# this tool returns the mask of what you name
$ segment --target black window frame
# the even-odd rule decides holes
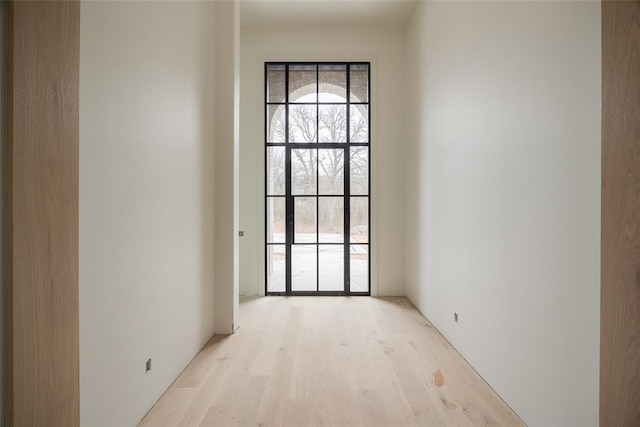
[[[373,197],[371,193],[371,126],[371,63],[367,61],[264,61],[264,104],[263,117],[265,117],[264,130],[264,220],[265,274],[264,283],[266,296],[371,296],[371,260],[372,256],[371,243],[371,201]],[[317,238],[315,243],[308,243],[316,246],[316,291],[292,291],[291,286],[291,249],[294,244],[294,227],[289,225],[294,219],[294,197],[301,197],[291,194],[291,149],[344,149],[344,187],[342,196],[321,195],[316,188],[316,195],[310,195],[318,200],[323,197],[344,197],[344,236],[343,243],[337,243],[344,246],[344,277],[345,281],[343,291],[319,291],[319,267],[318,259],[321,245],[336,245],[336,243],[321,243]],[[367,198],[367,292],[353,292],[350,288],[350,263],[351,249],[350,200],[353,196]],[[289,109],[289,105],[316,105],[316,142],[289,142]],[[346,142],[319,142],[319,109],[321,105],[346,105]],[[319,98],[319,68],[324,65],[346,65],[346,102],[321,102]],[[289,82],[290,66],[306,66],[315,66],[316,74],[316,102],[289,102]],[[268,188],[268,147],[285,147],[285,192],[283,196],[269,195]],[[349,151],[351,147],[367,147],[367,195],[350,193],[350,162]],[[268,243],[268,202],[270,197],[285,197],[285,243]],[[269,255],[268,246],[285,245],[285,291],[268,291]],[[351,105],[367,105],[367,142],[351,142],[350,127]],[[285,142],[269,142],[269,131],[268,112],[271,105],[284,105],[285,129]],[[268,98],[268,69],[272,66],[283,66],[285,74],[284,102],[270,102]],[[351,67],[355,66],[367,66],[367,102],[351,102]],[[316,181],[318,184],[318,171],[316,166]],[[316,203],[317,211],[320,203]]]

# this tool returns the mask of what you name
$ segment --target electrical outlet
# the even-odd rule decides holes
[[[244,236],[244,231],[239,231],[239,236],[242,237]]]
[[[146,362],[146,372],[149,372],[152,368],[152,359],[148,359]]]
[[[458,322],[458,314],[454,312],[454,321],[457,322]]]

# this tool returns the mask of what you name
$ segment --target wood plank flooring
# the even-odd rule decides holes
[[[473,426],[497,425],[506,426],[523,426],[519,419],[405,297],[380,298],[360,297],[264,297],[240,302],[241,328],[232,336],[215,336],[190,364],[141,422],[139,426]]]

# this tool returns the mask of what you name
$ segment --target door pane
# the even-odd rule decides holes
[[[369,150],[368,146],[356,146],[350,148],[350,191],[352,195],[367,195],[369,190],[369,163],[368,165]]]
[[[285,147],[267,147],[267,195],[285,195]]]
[[[319,290],[324,291],[344,291],[344,246],[340,245],[319,245]]]
[[[285,105],[267,105],[267,116],[266,120],[267,128],[267,142],[280,143],[285,143]]]
[[[285,65],[277,64],[270,65],[267,65],[267,102],[272,102],[285,103]]]
[[[285,292],[285,283],[286,271],[285,266],[286,258],[285,256],[286,252],[285,245],[267,245],[267,292]]]
[[[317,187],[316,183],[317,177],[317,150],[313,149],[291,149],[291,177],[292,195],[313,195],[317,194]]]
[[[324,65],[319,65],[319,102],[346,102],[346,64],[326,64]]]
[[[323,143],[346,142],[346,105],[319,105],[319,141]]]
[[[318,156],[319,194],[328,195],[340,195],[344,194],[344,155],[345,151],[342,149],[319,149]]]
[[[344,241],[344,199],[341,197],[322,197],[318,199],[319,207],[319,241],[322,243],[340,243]]]
[[[294,143],[312,143],[317,142],[317,105],[289,105],[289,142]]]
[[[350,212],[351,242],[356,243],[368,243],[368,226],[369,222],[368,217],[368,197],[352,197],[350,201]]]
[[[285,217],[286,213],[285,206],[286,199],[283,197],[269,197],[267,200],[267,243],[285,243]]]
[[[364,64],[358,64],[356,65],[351,65],[350,70],[350,102],[354,103],[357,102],[368,102],[368,88],[369,84],[368,65]]]
[[[295,208],[295,229],[294,243],[315,243],[317,240],[316,201],[316,197],[296,197],[294,206]]]
[[[317,88],[317,79],[316,64],[293,64],[289,66],[289,102],[316,102],[317,98],[316,94]]]
[[[361,245],[351,245],[350,256],[350,292],[366,292],[369,290],[368,281],[368,245],[363,244]]]
[[[350,105],[350,143],[369,143],[368,117],[368,106],[364,105]]]
[[[294,245],[291,247],[292,253],[292,280],[291,287],[292,291],[317,291],[317,245]]]

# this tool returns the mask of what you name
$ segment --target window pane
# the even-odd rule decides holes
[[[286,257],[286,252],[285,245],[267,245],[267,292],[285,292],[285,283],[286,271],[285,267]]]
[[[316,65],[297,64],[289,66],[289,102],[316,102],[317,98],[316,94],[317,90],[317,76]]]
[[[319,194],[328,195],[340,195],[344,193],[344,149],[320,149],[318,152],[319,158],[318,162],[319,188]]]
[[[294,232],[295,230],[294,243],[313,243],[317,242],[316,199],[315,197],[296,197],[294,206],[295,212],[294,214],[295,218]]]
[[[351,237],[351,243],[368,243],[368,226],[369,222],[368,201],[368,197],[352,197],[350,200],[350,215]]]
[[[285,195],[285,147],[267,147],[267,195]]]
[[[354,103],[357,102],[368,102],[368,65],[364,64],[355,64],[350,66],[350,102]]]
[[[351,245],[350,252],[350,292],[369,292],[368,279],[368,251],[369,247],[365,244],[359,245]]]
[[[289,105],[289,142],[299,142],[304,143],[317,142],[317,109],[316,105]]]
[[[319,290],[324,291],[344,291],[344,246],[340,245],[319,245]]]
[[[269,197],[267,200],[267,243],[285,243],[285,222],[286,210],[285,208],[286,204],[284,197]]]
[[[325,65],[320,65],[318,74],[319,78],[319,102],[346,102],[346,64],[327,64]]]
[[[319,241],[322,243],[340,243],[344,241],[344,198],[340,197],[322,197],[318,199],[319,207]]]
[[[369,142],[368,117],[368,106],[364,105],[350,105],[350,142],[354,143],[359,142],[365,143]]]
[[[319,141],[331,143],[334,142],[346,142],[346,105],[319,105]]]
[[[291,287],[292,291],[317,291],[317,245],[294,245],[291,247],[292,253],[292,280]]]
[[[267,126],[267,142],[284,143],[285,141],[285,105],[269,105],[267,108],[267,116],[266,120]]]
[[[364,146],[356,147],[350,147],[350,192],[354,195],[368,195],[369,176],[368,161],[369,152],[368,147]]]
[[[267,102],[285,102],[285,65],[274,64],[276,65],[267,65]]]
[[[293,149],[291,152],[291,190],[293,195],[313,195],[317,194],[316,180],[317,176],[317,171],[316,167],[317,163],[316,154],[317,150],[313,149]]]

